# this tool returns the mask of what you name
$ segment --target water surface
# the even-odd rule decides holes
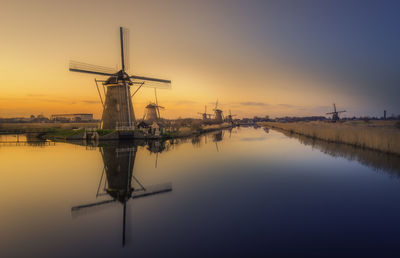
[[[238,128],[192,138],[163,142],[122,142],[88,146],[81,143],[31,144],[0,145],[0,257],[6,257],[390,257],[399,257],[400,223],[400,204],[399,158],[312,141],[275,131],[249,128]],[[140,197],[146,190],[151,195]]]

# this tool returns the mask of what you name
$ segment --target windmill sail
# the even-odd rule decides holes
[[[130,76],[130,78],[134,84],[142,84],[143,82],[143,87],[155,88],[162,89],[170,89],[171,87],[171,81],[169,80],[155,78],[140,76],[132,75],[134,76]]]
[[[123,70],[125,71],[129,71],[130,67],[129,56],[129,30],[126,28],[120,27],[120,31],[121,49],[121,53]]]
[[[77,72],[88,73],[101,75],[110,76],[114,75],[117,71],[114,69],[107,67],[90,64],[76,61],[70,61],[69,68],[70,71]]]

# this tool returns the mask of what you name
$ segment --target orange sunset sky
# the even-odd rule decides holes
[[[333,53],[336,45],[320,41],[327,29],[338,37],[351,35],[351,27],[344,36],[340,29],[317,27],[323,25],[308,22],[312,19],[318,23],[332,24],[315,14],[324,10],[308,10],[286,4],[281,6],[278,1],[271,1],[269,5],[259,1],[2,1],[0,20],[1,37],[0,52],[0,117],[25,116],[43,114],[47,116],[57,113],[93,113],[97,119],[101,114],[101,107],[93,78],[104,79],[100,76],[68,72],[69,60],[75,60],[114,68],[120,65],[119,40],[119,25],[130,30],[130,73],[172,80],[172,89],[158,91],[159,104],[166,107],[161,115],[168,118],[187,117],[201,117],[196,113],[203,111],[206,103],[210,111],[217,98],[224,112],[230,110],[240,117],[264,116],[323,115],[331,109],[332,102],[336,102],[339,108],[348,110],[347,116],[360,115],[380,115],[384,109],[389,109],[389,114],[399,108],[399,103],[391,97],[398,92],[398,88],[378,82],[365,86],[364,80],[352,80],[340,73],[332,74],[326,71],[338,71],[337,67],[344,67],[353,59],[355,66],[363,60],[346,55],[347,48]],[[141,117],[147,103],[154,100],[154,91],[148,88],[140,91],[134,98],[134,108],[137,117]],[[377,88],[387,92],[376,96]],[[333,15],[330,21],[341,18]]]

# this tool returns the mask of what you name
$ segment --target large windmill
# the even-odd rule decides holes
[[[69,71],[93,74],[103,76],[108,76],[108,79],[104,80],[96,80],[95,78],[97,88],[103,108],[101,123],[100,127],[103,129],[119,129],[121,128],[133,130],[136,124],[134,112],[132,104],[132,98],[142,86],[157,88],[161,88],[170,87],[171,80],[146,77],[134,75],[129,75],[127,72],[129,68],[128,55],[128,39],[127,30],[120,27],[121,66],[121,70],[117,71],[104,67],[86,64],[84,63],[71,61]],[[103,86],[104,101],[99,89],[97,82],[101,82]],[[132,95],[130,90],[133,85],[138,86]]]
[[[335,122],[339,120],[340,120],[339,115],[339,113],[343,113],[347,111],[343,110],[341,111],[337,111],[335,103],[333,103],[333,112],[325,113],[328,114],[332,114],[332,121]]]
[[[133,174],[135,159],[137,148],[135,144],[124,145],[107,147],[101,147],[100,150],[103,160],[104,166],[96,194],[96,198],[98,197],[107,196],[112,198],[104,200],[82,205],[75,206],[71,208],[72,215],[79,215],[80,212],[91,208],[91,209],[113,203],[118,203],[122,204],[122,245],[125,246],[126,205],[129,200],[173,191],[171,183],[162,184],[150,186],[144,186]],[[103,184],[103,193],[101,190]]]
[[[215,122],[218,123],[222,123],[223,121],[223,113],[222,115],[223,111],[222,110],[218,108],[218,98],[215,105],[215,108],[213,109],[215,113]]]
[[[203,121],[207,121],[212,118],[211,117],[212,114],[208,114],[207,111],[207,107],[205,104],[205,108],[204,113],[202,113],[198,112],[198,114],[202,115],[202,117]]]

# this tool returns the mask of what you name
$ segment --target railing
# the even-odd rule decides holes
[[[116,128],[114,128],[118,131],[132,131],[136,129],[135,125],[131,123],[126,122],[122,123],[121,122],[117,122],[116,124]]]

